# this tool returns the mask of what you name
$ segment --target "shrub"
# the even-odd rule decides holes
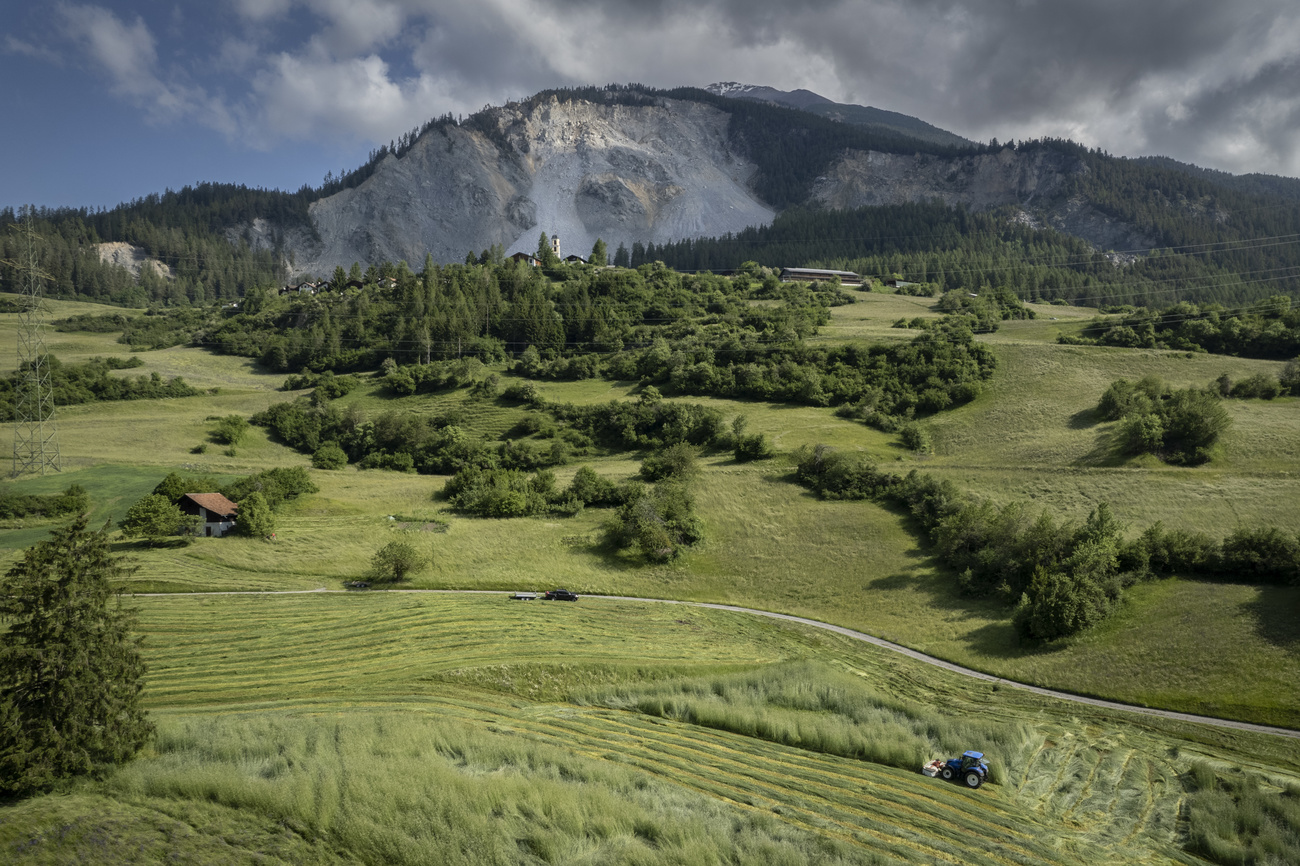
[[[1295,396],[1300,396],[1300,357],[1291,360],[1286,363],[1279,377],[1279,385],[1285,392]]]
[[[427,564],[411,544],[403,541],[393,541],[386,544],[375,553],[372,559],[370,573],[373,580],[379,582],[399,582],[406,579],[409,575],[419,571]]]
[[[212,435],[214,440],[220,444],[232,446],[238,445],[248,430],[249,425],[247,420],[237,415],[230,415],[219,419],[217,426]]]
[[[1169,462],[1181,464],[1196,464],[1206,462],[1210,456],[1210,451],[1221,435],[1230,427],[1231,419],[1217,397],[1205,391],[1189,389],[1173,393],[1163,405],[1160,413],[1164,428],[1161,456]]]
[[[414,472],[414,457],[409,453],[402,450],[392,455],[382,450],[369,452],[359,463],[359,467],[363,469],[380,469],[401,472]]]
[[[1051,640],[1075,634],[1103,621],[1111,612],[1119,597],[1118,584],[1106,584],[1087,574],[1062,572],[1039,572],[1035,576],[1028,593],[1023,596],[1015,614],[1015,625],[1021,635],[1044,640]]]
[[[688,547],[702,540],[702,527],[694,514],[694,501],[683,484],[676,481],[666,481],[652,488],[636,484],[627,491],[625,501],[605,526],[606,542],[617,548],[635,548],[647,559],[663,562],[678,557]]]
[[[1150,571],[1157,574],[1183,574],[1208,573],[1218,569],[1219,545],[1207,535],[1180,530],[1168,531],[1160,521],[1148,528],[1122,551],[1126,568],[1134,568],[1145,562]]]
[[[738,462],[746,462],[771,458],[774,454],[774,450],[764,433],[756,433],[754,434],[742,434],[736,438],[733,453],[734,459]]]
[[[828,499],[871,499],[886,491],[899,481],[897,477],[877,471],[876,464],[866,455],[836,451],[823,444],[813,448],[803,447],[796,453],[797,468],[796,473],[800,481],[811,488],[821,496]]]
[[[225,487],[220,491],[233,501],[240,502],[252,492],[258,492],[263,496],[268,506],[273,509],[279,508],[286,500],[306,494],[320,491],[304,467],[276,467],[239,480]]]
[[[590,466],[582,466],[578,470],[567,491],[568,495],[587,505],[596,506],[620,504],[624,499],[618,487],[613,481],[598,474]]]
[[[82,513],[88,508],[89,500],[85,490],[77,484],[72,484],[62,494],[46,495],[14,493],[11,489],[0,485],[0,518],[9,519],[30,516],[52,517]]]
[[[687,479],[697,474],[698,468],[695,449],[684,443],[677,443],[644,458],[639,474],[648,481],[657,481],[668,478]]]
[[[1221,404],[1217,385],[1209,390],[1189,389],[1174,391],[1156,377],[1148,376],[1136,383],[1118,379],[1104,393],[1097,407],[1098,412],[1108,420],[1122,420],[1120,435],[1121,448],[1127,453],[1151,453],[1170,463],[1191,465],[1206,462],[1219,438],[1230,427],[1231,419]]]
[[[1278,379],[1265,374],[1255,374],[1239,382],[1232,386],[1229,393],[1232,397],[1242,399],[1258,399],[1271,400],[1283,394],[1283,388]]]
[[[311,459],[313,467],[324,470],[336,470],[344,468],[348,462],[347,455],[336,442],[330,442],[323,445],[314,452]]]
[[[466,466],[449,479],[443,489],[443,494],[457,511],[482,517],[503,518],[537,515],[551,511],[551,501],[564,498],[557,495],[554,484],[554,474],[548,471],[540,471],[532,475],[517,469],[493,468],[486,469],[475,466]]]
[[[903,446],[911,451],[921,453],[929,453],[932,449],[932,443],[928,431],[914,421],[903,425],[899,432]]]
[[[1226,575],[1253,582],[1300,585],[1300,537],[1290,535],[1275,527],[1257,529],[1239,528],[1223,541],[1221,567]]]

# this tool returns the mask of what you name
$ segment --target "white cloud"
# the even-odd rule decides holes
[[[252,86],[263,132],[268,141],[277,138],[300,139],[322,135],[333,135],[372,141],[387,141],[410,128],[434,113],[437,101],[437,85],[432,79],[423,76],[402,82],[391,80],[386,62],[376,55],[340,61],[324,56],[298,56],[282,53],[255,79]]]
[[[33,44],[19,39],[11,35],[6,35],[4,42],[4,53],[17,54],[62,66],[64,62],[58,53],[47,47]]]
[[[239,125],[232,113],[219,99],[211,97],[201,88],[175,80],[165,81],[158,67],[155,39],[144,21],[138,17],[133,24],[125,24],[110,11],[101,7],[61,4],[58,8],[65,34],[83,50],[87,59],[107,74],[112,91],[142,107],[152,121],[162,123],[183,119],[190,119],[228,135],[234,135]]]
[[[66,34],[81,45],[92,59],[96,61],[108,72],[117,91],[128,96],[146,96],[159,90],[161,85],[154,72],[156,57],[155,42],[148,28],[139,17],[130,25],[123,24],[111,11],[100,7],[88,6],[59,5],[59,12],[64,22]]]

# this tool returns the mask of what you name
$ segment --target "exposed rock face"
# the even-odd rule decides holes
[[[872,152],[849,151],[815,186],[812,199],[825,207],[842,208],[938,200],[951,205],[964,204],[977,211],[1012,204],[1039,215],[1031,224],[1048,226],[1086,240],[1102,249],[1132,250],[1149,248],[1154,244],[1131,227],[1104,215],[1083,198],[1062,200],[1060,193],[1070,176],[1088,170],[1081,160],[1056,151],[1040,150],[1026,153],[1005,149],[996,153],[947,158],[918,154],[910,156]]]
[[[142,269],[150,269],[160,277],[169,278],[173,276],[171,267],[155,259],[147,258],[145,249],[122,242],[106,242],[98,245],[98,252],[101,262],[117,265],[126,268],[133,276],[138,277]]]
[[[363,184],[312,204],[310,212],[321,242],[293,241],[295,272],[327,275],[337,265],[404,260],[418,269],[428,251],[436,261],[455,261],[498,242],[511,251],[535,252],[540,232],[561,236],[564,249],[585,256],[599,236],[610,246],[719,234],[769,222],[776,212],[756,199],[746,186],[754,167],[731,152],[727,144],[728,115],[703,104],[666,100],[655,106],[635,107],[554,100],[530,112],[514,105],[492,111],[498,133],[491,137],[467,126],[431,129],[402,159],[388,157]]]

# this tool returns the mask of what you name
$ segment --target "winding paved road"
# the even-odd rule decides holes
[[[629,601],[668,604],[735,612],[799,624],[831,632],[889,650],[930,665],[961,675],[1057,699],[1110,710],[1137,713],[1166,719],[1203,724],[1223,728],[1300,739],[1300,731],[1296,730],[1145,707],[1083,696],[1021,683],[961,666],[855,630],[807,618],[732,605],[663,599],[600,595],[586,597],[618,601]],[[138,593],[137,597],[212,596],[219,595],[268,595],[344,593],[349,591],[320,588],[312,590],[169,593]],[[459,594],[504,595],[500,590],[411,590],[386,590],[384,591],[414,594]]]

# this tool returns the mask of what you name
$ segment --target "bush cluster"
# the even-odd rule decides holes
[[[994,595],[1017,605],[1015,618],[1018,629],[1026,636],[1048,639],[1071,635],[1105,619],[1120,601],[1123,588],[1139,581],[1176,573],[1248,582],[1300,585],[1300,536],[1273,527],[1237,529],[1219,544],[1203,534],[1167,530],[1158,523],[1129,540],[1105,503],[1100,504],[1082,525],[1056,522],[1046,511],[1033,515],[1021,502],[998,506],[963,496],[951,482],[939,481],[914,470],[904,477],[881,471],[868,456],[817,446],[796,452],[796,478],[824,498],[878,500],[907,510],[927,534],[940,561],[957,573],[962,592],[979,596]]]
[[[1285,393],[1292,392],[1292,384],[1284,385],[1280,379],[1266,374],[1255,374],[1235,382],[1225,373],[1213,382],[1209,388],[1217,391],[1221,396],[1239,399],[1254,399],[1273,400]],[[1300,395],[1300,389],[1293,392]]]
[[[165,380],[155,371],[148,376],[110,376],[111,371],[140,367],[144,363],[138,358],[95,358],[80,364],[63,365],[54,354],[47,357],[50,377],[49,381],[55,405],[70,405],[101,401],[148,399],[194,396],[203,392],[190,386],[180,376]],[[22,372],[0,378],[0,418],[11,421],[14,417],[14,406],[22,376]]]
[[[87,510],[89,503],[88,495],[80,485],[72,484],[63,493],[46,495],[17,493],[7,486],[0,485],[0,519],[11,519],[27,517],[57,517],[77,514]]]
[[[1198,304],[1183,302],[1160,310],[1138,309],[1118,321],[1098,318],[1092,321],[1079,336],[1061,336],[1060,342],[1065,343],[1199,351],[1256,358],[1274,359],[1291,358],[1300,353],[1300,308],[1293,308],[1291,298],[1285,295],[1276,295],[1258,302],[1245,310],[1230,309],[1215,303]]]
[[[695,515],[693,499],[685,482],[679,479],[671,479],[649,487],[634,482],[626,488],[624,501],[604,526],[605,541],[616,549],[635,549],[646,559],[663,562],[676,558],[703,538],[702,525]]]
[[[686,340],[671,344],[662,338],[638,353],[626,352],[613,356],[604,369],[608,378],[668,385],[681,394],[790,402],[807,405],[845,407],[842,413],[879,426],[918,414],[927,414],[965,403],[980,393],[983,381],[991,376],[997,363],[988,348],[974,341],[970,328],[946,321],[904,345],[821,347],[735,343],[712,345]]]
[[[346,395],[360,385],[360,378],[354,375],[336,375],[331,369],[318,374],[305,369],[301,374],[287,377],[279,390],[288,391],[302,390],[309,388],[314,389],[313,398],[318,402],[335,399]]]
[[[683,443],[698,446],[709,446],[726,437],[726,430],[722,413],[714,408],[688,403],[663,400],[657,388],[650,386],[643,390],[636,401],[612,401],[604,405],[580,406],[569,404],[552,404],[547,407],[553,415],[594,440],[624,449],[662,448]]]
[[[275,467],[224,485],[209,476],[183,476],[174,472],[168,474],[151,492],[163,496],[170,502],[176,502],[183,494],[217,492],[238,504],[252,492],[260,493],[271,508],[278,508],[290,499],[320,491],[304,467]]]
[[[1231,418],[1221,404],[1217,390],[1190,388],[1176,391],[1156,376],[1147,376],[1135,383],[1122,379],[1114,381],[1099,401],[1097,411],[1108,420],[1119,420],[1121,449],[1130,454],[1153,454],[1170,463],[1186,465],[1200,464],[1209,461],[1214,446],[1231,425]]]

